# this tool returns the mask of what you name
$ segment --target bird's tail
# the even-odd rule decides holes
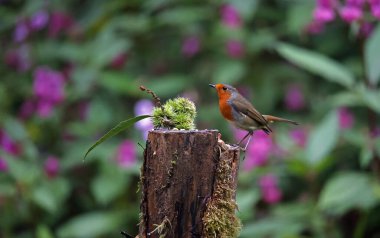
[[[284,122],[289,123],[294,125],[298,125],[300,124],[294,121],[282,118],[269,115],[263,115],[263,116],[269,123],[278,122]]]

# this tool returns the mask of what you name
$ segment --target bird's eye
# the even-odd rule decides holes
[[[225,91],[227,90],[227,87],[225,87],[221,88]]]

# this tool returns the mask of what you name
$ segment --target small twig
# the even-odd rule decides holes
[[[155,102],[155,105],[158,107],[162,107],[161,101],[159,97],[151,90],[146,88],[146,87],[142,85],[139,87],[141,91],[145,91],[149,94],[151,94]]]
[[[143,148],[143,144],[142,146],[140,142],[136,143],[138,144],[138,146],[142,148],[144,152],[145,148],[144,146]]]
[[[119,232],[126,238],[135,238],[124,231]]]

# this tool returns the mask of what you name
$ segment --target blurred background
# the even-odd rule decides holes
[[[197,106],[197,129],[219,129],[225,142],[235,143],[244,133],[229,126],[219,113],[216,93],[208,83],[231,83],[254,104],[261,113],[285,117],[299,122],[301,126],[273,125],[274,134],[256,133],[241,163],[237,200],[243,227],[240,237],[380,237],[380,120],[380,93],[378,86],[380,76],[380,0],[320,0],[316,1],[294,0],[238,0],[234,1],[168,0],[88,1],[0,0],[1,75],[0,86],[0,237],[40,238],[63,237],[120,237],[121,229],[136,236],[139,222],[139,174],[147,131],[153,127],[149,119],[107,141],[93,151],[83,164],[82,157],[92,143],[120,121],[151,112],[153,105],[151,97],[137,88],[140,84],[152,89],[164,100],[178,96],[190,98]]]

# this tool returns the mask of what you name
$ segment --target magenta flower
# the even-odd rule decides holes
[[[256,131],[252,137],[251,141],[247,149],[245,162],[244,163],[244,169],[248,171],[266,164],[273,148],[273,142],[271,137],[264,132],[262,131]]]
[[[8,165],[6,160],[1,157],[0,158],[0,171],[3,172],[9,171],[8,170]]]
[[[362,18],[363,13],[361,9],[360,9],[356,7],[346,6],[341,9],[340,14],[343,20],[349,23],[350,23],[359,19]]]
[[[285,104],[288,109],[292,111],[297,111],[303,109],[305,106],[305,101],[304,96],[299,86],[297,85],[290,85],[289,87],[288,85],[287,91],[285,97]]]
[[[196,36],[190,36],[186,38],[185,38],[182,44],[182,53],[185,57],[190,58],[197,54],[199,52],[200,48],[200,41],[198,37]]]
[[[112,60],[110,65],[111,67],[112,68],[116,70],[121,70],[124,66],[128,58],[128,54],[124,52],[117,55],[117,56],[112,59],[114,60]]]
[[[44,10],[41,10],[33,14],[29,21],[29,25],[32,30],[37,31],[42,29],[47,26],[49,18],[49,16],[48,12]]]
[[[307,143],[308,135],[307,130],[304,128],[298,128],[291,130],[289,134],[290,138],[294,141],[294,143],[300,147],[305,147],[306,143]]]
[[[226,4],[221,7],[220,12],[222,20],[222,23],[227,26],[233,28],[237,28],[241,26],[242,24],[242,20],[239,13],[235,7],[229,4]]]
[[[374,29],[374,25],[368,22],[364,22],[360,25],[359,34],[359,35],[365,38],[368,38],[372,33]]]
[[[136,163],[137,159],[137,157],[135,145],[133,141],[128,140],[124,140],[119,146],[117,150],[116,159],[116,161],[120,166],[124,168],[128,168],[132,166]]]
[[[24,120],[29,118],[34,114],[36,107],[35,103],[31,100],[27,100],[22,103],[22,104],[19,111],[19,117]]]
[[[34,93],[38,100],[37,105],[37,111],[39,115],[43,118],[50,116],[54,107],[63,101],[65,96],[64,87],[64,78],[62,73],[58,72],[46,67],[40,67],[35,70],[34,75],[34,82],[33,87]]]
[[[376,137],[380,137],[380,126],[377,127],[373,130],[370,132],[371,137],[376,138]]]
[[[56,37],[61,33],[66,33],[74,24],[74,20],[71,16],[66,13],[57,11],[52,13],[50,19],[49,29],[49,33],[48,33],[50,37]]]
[[[374,17],[379,20],[380,20],[380,0],[369,0],[369,1],[371,8],[371,12]]]
[[[44,163],[44,169],[45,173],[49,178],[53,178],[56,177],[59,171],[60,165],[58,158],[54,156],[49,156],[45,162]]]
[[[348,108],[342,107],[338,109],[338,113],[339,123],[341,129],[349,129],[353,126],[354,122],[354,117],[352,113]]]
[[[10,67],[20,72],[24,72],[30,69],[32,62],[31,64],[30,53],[30,47],[24,44],[19,47],[20,48],[10,50],[6,53],[5,58],[5,63]]]
[[[365,0],[346,0],[346,3],[344,7],[340,10],[340,14],[343,20],[349,23],[361,19],[363,15],[363,11],[362,9],[365,2]]]
[[[316,7],[314,10],[313,14],[313,18],[314,20],[319,22],[324,23],[332,21],[335,17],[334,8],[336,4],[336,0],[317,0],[316,3]]]
[[[16,156],[21,154],[21,149],[20,145],[9,136],[4,130],[0,129],[0,147],[1,149],[9,154]]]
[[[226,44],[226,48],[228,55],[232,58],[240,58],[244,55],[245,51],[243,44],[240,41],[236,40],[229,40]]]
[[[16,25],[16,27],[13,34],[13,40],[17,43],[23,42],[28,36],[30,32],[29,31],[28,25],[26,20],[20,20]]]
[[[260,190],[261,188],[262,197],[265,202],[269,204],[273,204],[277,203],[281,200],[282,196],[282,193],[278,186],[277,182],[277,178],[273,175],[271,173],[260,178],[259,182]]]
[[[150,100],[144,99],[140,100],[135,104],[134,110],[135,116],[144,115],[151,115],[154,106],[153,104]],[[143,133],[144,140],[145,138],[146,140],[148,133],[148,131],[152,129],[153,129],[153,124],[150,118],[145,118],[147,119],[144,119],[135,123],[135,127]]]
[[[319,21],[314,20],[308,24],[305,28],[306,32],[310,34],[320,34],[324,29],[325,24],[324,23]]]

